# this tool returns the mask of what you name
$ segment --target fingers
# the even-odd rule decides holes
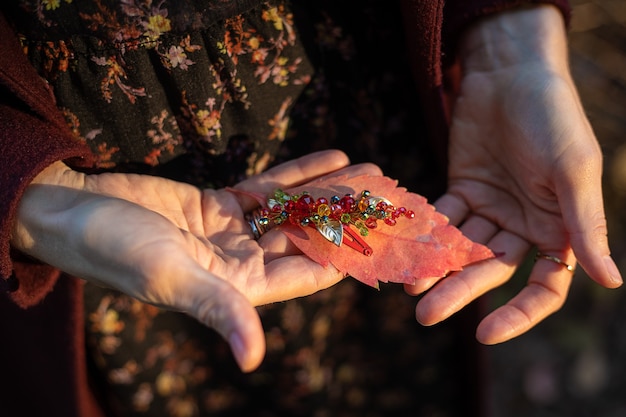
[[[475,242],[486,243],[497,233],[498,229],[496,225],[481,216],[470,216],[463,224],[460,229],[465,236]],[[421,279],[412,285],[405,284],[404,288],[407,293],[411,295],[418,295],[430,288],[443,278],[437,278]],[[456,221],[465,216],[463,206],[459,205],[457,209],[448,211],[458,214],[453,216]],[[451,206],[447,203],[457,203],[461,201],[451,197],[446,204],[446,208],[451,210]],[[443,202],[442,198],[438,203]]]
[[[435,202],[434,205],[439,212],[445,215],[449,218],[450,224],[455,225],[459,225],[469,213],[469,208],[466,202],[459,197],[450,193],[446,193]]]
[[[244,295],[239,292],[227,282],[214,276],[197,266],[194,262],[190,262],[189,268],[183,269],[186,278],[177,290],[181,296],[179,303],[181,309],[197,319],[202,323],[218,331],[228,342],[241,371],[248,372],[255,370],[261,363],[265,354],[265,337],[261,322],[257,312]]]
[[[447,216],[450,224],[458,226],[466,217],[469,213],[469,208],[464,200],[452,194],[448,193],[438,199],[434,204],[437,211]],[[421,279],[411,285],[405,283],[404,290],[410,295],[417,295],[422,293],[430,288],[442,279],[441,277]],[[489,227],[481,230],[483,235],[481,240],[477,236],[471,237],[471,230],[465,230],[461,229],[465,235],[478,242],[486,242],[492,232],[486,232],[489,230],[494,230],[494,227]],[[464,228],[473,228],[473,222],[469,221],[464,224]],[[488,226],[492,226],[490,221]]]
[[[514,234],[504,231],[500,231],[488,240],[488,246],[499,255],[495,258],[465,267],[463,271],[455,273],[441,281],[424,296],[418,303],[416,307],[416,318],[422,325],[433,325],[446,319],[488,291],[498,287],[510,279],[518,265],[522,262],[530,247],[528,243]],[[477,221],[481,223],[485,221]],[[485,233],[489,233],[488,229]]]
[[[266,171],[263,173],[249,178],[237,184],[234,188],[241,190],[265,195],[275,190],[276,188],[287,187],[309,181],[317,177],[342,168],[349,164],[349,160],[346,154],[340,151],[329,150],[314,153],[283,163]],[[257,202],[244,196],[238,195],[242,203],[242,207],[245,211],[249,211],[258,205]]]
[[[613,260],[610,256],[607,234],[607,227],[604,212],[601,178],[601,161],[600,156],[594,159],[592,151],[587,151],[579,159],[569,158],[577,162],[564,169],[564,173],[558,176],[557,183],[557,193],[563,212],[563,220],[570,237],[570,243],[580,264],[590,277],[601,285],[608,288],[615,288],[622,285],[622,277]]]
[[[416,318],[422,325],[433,325],[446,319],[488,291],[498,287],[510,279],[517,267],[527,255],[530,247],[526,241],[511,233],[500,231],[488,242],[495,252],[503,253],[494,259],[468,266],[464,270],[441,281],[420,300],[416,307]],[[481,343],[488,344],[501,343],[524,333],[551,314],[560,309],[566,299],[568,290],[572,280],[572,272],[566,269],[564,265],[540,257],[533,266],[527,285],[518,295],[483,319],[477,329],[476,336]],[[571,250],[564,253],[548,253],[574,266],[576,261]]]
[[[334,150],[313,153],[277,166],[261,174],[243,181],[234,187],[238,189],[267,195],[277,188],[290,188],[313,180],[321,176],[329,174],[338,175],[345,173],[352,175],[368,174],[373,175],[381,175],[380,168],[373,164],[360,164],[348,167],[349,160],[343,152]],[[244,213],[258,206],[258,202],[254,200],[238,194]]]
[[[331,264],[323,266],[313,261],[305,255],[292,255],[274,259],[266,265],[266,274],[268,281],[264,294],[273,298],[260,300],[259,304],[264,304],[306,296],[327,288],[337,283],[343,279],[345,275],[339,271]]]
[[[476,337],[482,343],[491,345],[509,340],[522,334],[544,319],[549,315],[560,309],[565,301],[572,280],[573,274],[562,265],[545,259],[540,259],[534,264],[528,284],[520,293],[504,305],[494,311],[482,320],[477,329]],[[572,266],[575,261],[573,254],[570,250],[565,256],[560,254],[556,256]]]
[[[287,236],[279,230],[272,230],[262,235],[258,242],[261,247],[262,247],[264,255],[264,262],[267,264],[280,257],[294,255],[303,254],[291,241]]]
[[[421,294],[429,289],[443,278],[441,277],[434,278],[426,278],[417,280],[415,284],[404,284],[404,289],[407,294],[415,296]]]

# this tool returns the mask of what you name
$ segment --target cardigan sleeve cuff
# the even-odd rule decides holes
[[[17,256],[11,249],[10,241],[20,199],[27,187],[39,173],[54,162],[65,159],[72,165],[90,166],[91,154],[89,148],[85,145],[68,137],[67,133],[31,114],[7,105],[0,105],[0,147],[3,151],[0,154],[0,194],[0,281],[0,290],[9,293],[14,302],[25,308],[39,303],[53,287],[60,273],[54,268],[23,256]]]
[[[52,267],[12,253],[10,242],[19,202],[27,187],[38,174],[54,162],[62,160],[75,167],[88,167],[93,165],[93,155],[87,145],[73,138],[62,115],[57,109],[52,93],[36,72],[24,54],[20,44],[4,16],[0,13],[0,104],[0,190],[0,291],[9,293],[14,302],[25,308],[39,303],[53,287],[60,273]]]

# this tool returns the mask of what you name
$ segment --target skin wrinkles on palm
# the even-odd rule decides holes
[[[550,195],[548,186],[527,179],[536,173],[531,171],[524,176],[524,165],[514,177],[503,169],[489,173],[482,170],[482,178],[473,174],[467,175],[459,169],[464,163],[455,164],[453,153],[449,194],[455,195],[466,204],[465,213],[451,216],[458,219],[470,215],[477,215],[489,219],[501,228],[517,235],[527,242],[527,250],[533,243],[544,250],[567,254],[569,250],[568,235],[562,222],[560,208],[554,194]],[[478,334],[483,333],[482,341],[488,343],[496,343],[518,335],[561,306],[565,298],[571,277],[561,274],[563,279],[555,284],[547,284],[535,274],[530,279],[528,285],[519,296],[510,301],[508,305],[497,310],[479,326]],[[514,271],[514,268],[508,268],[499,274],[487,274],[489,283],[478,284],[470,277],[471,267],[467,273],[457,275],[468,277],[464,284],[465,288],[455,288],[451,285],[435,287],[430,304],[422,304],[425,310],[432,310],[424,313],[430,321],[437,322],[458,310],[477,297],[507,281]],[[441,310],[441,315],[437,316],[435,303],[437,299],[450,303],[453,307]],[[530,299],[548,300],[544,305],[529,304]],[[513,180],[499,184],[496,179],[509,177]],[[503,242],[501,247],[505,253],[512,247]],[[489,166],[494,167],[500,166],[493,161]],[[566,258],[568,263],[574,263],[573,259]],[[531,192],[522,193],[523,188]],[[516,259],[513,263],[519,263],[521,259]],[[459,179],[474,176],[470,179]],[[489,245],[495,250],[500,249]]]
[[[479,216],[493,223],[496,227],[514,234],[525,240],[560,248],[564,247],[564,229],[560,220],[560,211],[555,206],[555,199],[546,200],[536,197],[532,199],[522,192],[523,187],[532,188],[525,179],[535,173],[511,175],[512,164],[504,166],[500,160],[485,161],[485,155],[494,155],[497,151],[483,153],[477,157],[483,159],[478,163],[474,161],[457,163],[456,158],[466,157],[468,153],[455,153],[453,149],[451,161],[450,186],[448,194],[461,200],[462,212],[449,215],[460,223],[468,216]],[[456,301],[455,311],[486,291],[501,284],[508,279],[513,272],[514,268],[507,268],[503,272],[504,276],[492,275],[490,279],[492,285],[482,286],[478,291],[468,286],[461,301]],[[495,251],[511,251],[506,242],[502,242],[502,248],[492,247]],[[483,166],[478,175],[470,168],[473,166]],[[486,170],[484,167],[492,167],[494,171]],[[555,241],[546,243],[546,237]],[[439,206],[445,213],[447,208]],[[468,165],[467,173],[462,170]],[[522,178],[523,184],[519,182],[518,178]],[[540,201],[541,207],[535,202]],[[461,230],[465,231],[462,223]]]
[[[111,174],[88,176],[71,170],[59,161],[38,175],[22,198],[12,242],[14,247],[74,275],[103,286],[115,288],[139,299],[165,308],[187,312],[205,324],[213,327],[228,340],[242,370],[250,371],[259,365],[264,353],[264,339],[260,320],[253,306],[309,295],[339,281],[344,276],[333,268],[325,268],[308,259],[280,238],[281,232],[272,230],[256,242],[243,214],[259,204],[252,199],[226,190],[200,190],[192,186],[160,178],[137,175]],[[287,187],[300,185],[322,176],[343,173],[381,175],[380,169],[370,164],[350,165],[346,155],[337,151],[324,151],[291,161],[237,184],[242,190],[269,193],[277,186]],[[272,253],[265,257],[263,247],[270,244]]]
[[[556,166],[573,142],[561,139],[564,133],[557,130],[561,125],[543,129],[534,126],[551,124],[541,112],[542,106],[535,110],[537,101],[555,104],[564,101],[555,96],[554,90],[547,91],[541,88],[527,95],[526,101],[520,101],[521,94],[516,94],[513,89],[536,80],[536,84],[541,84],[541,80],[554,74],[545,71],[537,74],[523,74],[524,82],[498,81],[501,74],[480,73],[463,82],[463,92],[455,110],[450,140],[460,149],[452,148],[451,153],[450,179],[452,189],[456,179],[472,179],[485,184],[495,184],[495,189],[506,190],[519,201],[524,213],[535,207],[546,213],[560,215],[554,184],[547,184],[545,179],[558,177]],[[485,79],[491,77],[494,84],[501,85],[499,89],[487,88],[480,95],[472,83],[478,78]],[[474,160],[467,160],[467,155],[472,155]],[[482,145],[482,152],[475,150]],[[500,204],[496,198],[495,204]],[[485,81],[478,84],[485,85]]]
[[[577,264],[571,245],[578,243],[577,255],[585,261],[584,267],[593,279],[610,288],[620,284],[609,282],[601,256],[608,256],[600,190],[601,158],[598,144],[583,111],[564,60],[564,36],[557,24],[560,17],[554,9],[542,8],[537,11],[521,10],[532,27],[547,22],[543,29],[555,35],[554,42],[546,41],[547,35],[536,46],[557,49],[540,52],[536,61],[518,60],[514,48],[507,48],[501,56],[497,49],[482,48],[482,41],[504,42],[498,31],[505,27],[511,34],[524,33],[509,16],[497,17],[471,34],[469,42],[473,47],[465,57],[469,62],[452,115],[450,146],[449,190],[435,205],[471,238],[487,245],[501,256],[477,265],[438,281],[419,301],[416,310],[417,319],[424,324],[434,324],[450,316],[481,295],[507,282],[533,246],[572,265]],[[559,308],[565,300],[573,275],[562,266],[545,259],[534,264],[525,288],[516,296],[484,318],[477,330],[477,336],[483,343],[497,343],[519,335]],[[492,56],[506,58],[492,65],[483,60]],[[429,285],[407,290],[413,294],[425,291]],[[587,228],[595,222],[597,226],[593,236]],[[511,65],[500,65],[511,57]]]
[[[249,227],[243,219],[243,212],[235,194],[222,190],[206,190],[201,192],[193,187],[177,184],[177,192],[169,192],[171,182],[158,178],[145,178],[134,176],[118,179],[114,175],[106,174],[99,178],[94,178],[89,187],[92,190],[96,189],[104,194],[115,195],[141,205],[164,216],[177,227],[190,234],[193,244],[186,249],[193,256],[202,253],[202,258],[197,260],[202,266],[231,283],[234,287],[247,296],[253,305],[258,305],[276,301],[287,296],[287,291],[278,285],[273,285],[271,281],[273,277],[264,275],[264,270],[277,271],[270,265],[279,259],[271,259],[266,265],[263,260],[263,250],[256,241],[251,239]],[[288,290],[302,292],[311,287],[323,283],[317,280],[320,274],[311,274],[311,268],[318,268],[301,255],[295,255],[293,249],[286,248],[290,254],[282,263],[292,276],[300,276],[299,287],[287,286]],[[273,273],[281,281],[284,274]],[[207,250],[202,247],[211,244],[211,249]],[[331,280],[323,286],[330,286]],[[116,181],[120,181],[121,185],[117,186]],[[164,208],[162,201],[167,202]]]

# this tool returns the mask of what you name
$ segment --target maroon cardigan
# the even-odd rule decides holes
[[[38,263],[12,251],[10,245],[10,237],[18,203],[26,187],[38,173],[55,161],[63,160],[72,167],[89,166],[94,160],[88,148],[73,138],[48,88],[29,63],[4,17],[0,12],[0,309],[0,411],[5,416],[102,416],[106,414],[97,397],[97,391],[91,388],[86,367],[83,325],[82,286],[80,280],[64,275],[52,267]],[[482,16],[529,2],[521,0],[448,0],[444,8],[444,0],[403,0],[409,49],[414,65],[414,74],[433,141],[439,144],[440,158],[444,159],[448,128],[445,75],[452,66],[441,64],[446,56],[446,62],[452,62],[456,40],[465,27]],[[570,10],[566,0],[534,0],[530,2],[555,4],[561,9],[568,21]]]

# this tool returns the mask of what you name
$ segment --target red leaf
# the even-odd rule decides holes
[[[297,194],[307,191],[315,198],[324,197],[328,199],[334,195],[341,196],[347,194],[358,195],[364,190],[369,190],[372,196],[386,197],[396,208],[403,207],[416,213],[414,218],[399,217],[395,226],[389,226],[380,221],[378,227],[370,230],[369,234],[361,239],[374,249],[372,256],[366,256],[345,244],[346,237],[344,233],[344,244],[338,246],[328,241],[315,227],[303,227],[286,222],[278,226],[303,253],[322,265],[332,264],[339,270],[370,286],[378,288],[378,281],[414,284],[417,279],[425,278],[442,277],[453,271],[458,271],[468,264],[495,257],[493,252],[485,246],[471,241],[449,222],[447,217],[435,211],[435,207],[429,204],[425,198],[397,186],[397,181],[387,177],[374,177],[364,175],[355,177],[339,176],[318,180],[301,187],[285,190],[291,194]],[[354,233],[358,235],[358,230],[351,226]]]

